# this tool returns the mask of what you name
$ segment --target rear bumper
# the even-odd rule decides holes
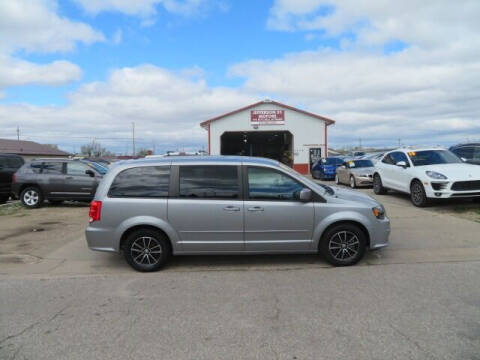
[[[90,250],[106,252],[113,252],[118,253],[120,249],[119,248],[119,242],[111,238],[112,232],[89,225],[85,231],[86,239],[88,246]]]

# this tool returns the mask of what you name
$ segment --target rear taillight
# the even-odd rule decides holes
[[[101,214],[102,202],[100,201],[92,201],[90,205],[89,216],[89,222],[91,223],[95,221],[99,221],[101,218]]]
[[[15,174],[13,174],[12,177],[12,185],[14,182],[15,184],[17,179]]]

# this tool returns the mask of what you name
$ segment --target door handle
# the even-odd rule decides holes
[[[246,210],[253,212],[258,211],[264,211],[264,208],[259,206],[253,206],[255,207],[251,207]]]
[[[222,209],[225,211],[231,212],[235,212],[240,211],[240,208],[238,207],[232,206],[228,206]]]

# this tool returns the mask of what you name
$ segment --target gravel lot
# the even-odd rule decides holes
[[[178,257],[163,271],[151,275],[133,272],[118,255],[91,252],[87,249],[83,233],[88,220],[88,205],[75,203],[26,210],[13,204],[0,207],[0,359],[37,359],[134,358],[146,356],[166,359],[480,359],[480,223],[461,217],[455,207],[466,206],[476,211],[478,205],[460,202],[424,209],[415,209],[404,195],[380,196],[392,221],[391,247],[370,254],[358,266],[349,268],[331,268],[320,257],[309,255],[282,256]]]

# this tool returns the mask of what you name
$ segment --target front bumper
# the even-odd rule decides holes
[[[373,177],[371,176],[365,176],[367,177],[361,176],[355,176],[356,186],[372,186],[373,184]]]
[[[389,245],[389,238],[391,231],[390,220],[386,215],[385,218],[380,220],[378,219],[374,222],[369,230],[370,236],[370,250],[374,250],[386,247]]]
[[[452,186],[455,182],[447,181],[432,181],[430,182],[424,182],[424,186],[427,198],[441,199],[456,198],[467,198],[480,197],[480,189],[468,190],[460,191],[452,190]]]

